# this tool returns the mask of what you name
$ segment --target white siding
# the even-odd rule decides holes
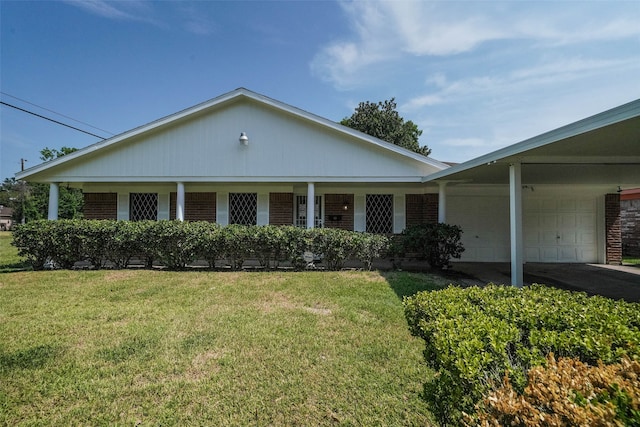
[[[120,181],[133,180],[153,182],[162,180],[199,181],[263,181],[292,177],[323,177],[339,182],[355,177],[365,179],[373,177],[418,182],[420,177],[435,172],[436,168],[369,143],[256,103],[240,102],[216,111],[180,122],[131,139],[67,163],[56,169],[56,176],[65,181]],[[240,132],[246,132],[250,142],[245,146],[238,142]]]

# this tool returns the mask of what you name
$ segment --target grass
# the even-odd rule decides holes
[[[12,237],[11,232],[4,231],[0,231],[0,273],[23,270],[29,268],[27,264],[18,256],[16,248],[10,245]]]
[[[625,265],[640,266],[640,258],[623,257],[623,264]]]
[[[445,284],[436,276],[405,273],[349,272],[273,272],[269,273],[175,272],[145,270],[14,272],[0,275],[0,425],[321,425],[433,425],[432,418],[421,395],[424,381],[433,373],[425,367],[422,356],[423,342],[409,334],[400,298],[421,289],[435,289]],[[3,250],[0,268],[21,262]]]

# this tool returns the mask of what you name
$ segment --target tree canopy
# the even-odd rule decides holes
[[[68,154],[70,154],[78,150],[77,148],[63,146],[60,150],[50,148],[46,147],[40,151],[41,156],[40,157],[41,160],[46,162]]]
[[[15,221],[20,222],[24,219],[26,222],[39,219],[46,219],[48,214],[49,184],[18,181],[14,178],[7,178],[0,185],[0,204],[13,208],[13,216]],[[62,219],[75,219],[82,218],[84,201],[82,191],[78,189],[61,186],[59,190],[59,210],[58,217]],[[63,147],[59,150],[46,147],[40,151],[42,161],[49,161],[76,151],[77,148]]]
[[[394,98],[376,103],[367,101],[360,103],[351,116],[343,119],[340,124],[360,131],[372,136],[394,144],[426,156],[430,155],[431,151],[427,146],[420,146],[418,141],[422,132],[414,122],[410,121],[405,121],[399,114],[396,109],[397,105]]]

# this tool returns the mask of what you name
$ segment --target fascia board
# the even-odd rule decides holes
[[[165,176],[115,177],[72,177],[58,176],[55,181],[67,183],[83,183],[87,182],[96,183],[170,183],[175,184],[176,182],[193,183],[233,183],[237,182],[254,183],[304,183],[313,182],[317,184],[324,183],[404,183],[409,184],[422,183],[422,176],[366,176],[356,177],[328,176],[324,177],[312,176],[276,176],[262,177],[248,176],[217,177]]]

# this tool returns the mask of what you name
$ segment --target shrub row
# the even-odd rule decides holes
[[[575,358],[585,363],[596,364],[600,361],[606,364],[619,362],[624,355],[636,360],[640,357],[640,304],[618,301],[536,285],[522,289],[491,285],[485,288],[474,287],[465,289],[451,287],[440,291],[419,293],[405,300],[405,313],[412,333],[425,340],[426,346],[424,354],[428,365],[436,371],[436,376],[425,384],[425,396],[442,424],[460,425],[463,412],[473,413],[476,404],[507,374],[516,390],[522,392],[527,382],[527,373],[532,367],[545,365],[547,355],[552,353],[559,357]]]
[[[591,366],[576,359],[562,358],[556,361],[553,355],[549,355],[546,367],[535,367],[529,371],[527,386],[522,394],[516,392],[506,376],[503,385],[483,399],[476,416],[465,416],[465,424],[469,426],[497,427],[504,426],[529,427],[560,426],[640,426],[640,362],[624,357],[620,363],[605,365],[601,362],[596,366]]]
[[[411,252],[428,261],[433,268],[447,267],[451,257],[459,258],[463,249],[460,243],[461,228],[445,224],[434,224],[411,227],[391,239],[383,235],[348,231],[337,229],[302,229],[291,226],[249,226],[231,225],[223,227],[208,222],[152,221],[135,222],[104,220],[64,220],[52,221],[40,220],[21,225],[14,232],[13,245],[17,247],[21,256],[26,257],[35,270],[43,269],[46,264],[61,268],[72,268],[77,261],[89,261],[94,268],[102,268],[108,263],[115,268],[125,268],[134,257],[143,259],[148,268],[156,261],[170,269],[181,269],[197,260],[206,260],[212,269],[216,262],[223,259],[234,269],[240,269],[247,259],[257,259],[263,268],[276,267],[285,261],[299,270],[307,265],[303,258],[305,251],[320,256],[327,269],[341,269],[347,259],[358,259],[366,269],[371,269],[373,259],[389,256],[397,260]]]
[[[415,254],[419,259],[426,260],[433,269],[441,269],[449,267],[451,258],[460,258],[464,248],[461,242],[462,229],[459,226],[441,223],[436,224],[420,224],[408,227],[400,234],[395,236],[392,240],[390,251],[390,255],[394,260],[394,264],[399,268],[399,261],[405,258],[409,254]]]
[[[102,220],[67,220],[49,221],[43,220],[30,222],[17,228],[14,232],[12,244],[18,248],[19,254],[27,259],[35,270],[43,269],[48,263],[60,268],[72,268],[76,262],[87,261],[95,268],[103,268],[108,262],[115,268],[125,268],[134,257],[143,259],[147,266],[158,263],[175,270],[184,268],[197,260],[206,260],[213,269],[217,260],[225,260],[234,269],[240,269],[247,259],[257,259],[263,268],[276,267],[284,261],[297,268],[303,268],[307,265],[302,254],[308,251],[319,256],[328,269],[341,269],[348,258],[361,261],[365,268],[370,269],[374,259],[385,255],[389,245],[389,239],[385,236],[366,233],[351,232],[337,229],[302,229],[291,226],[251,226],[231,225],[224,227],[208,222],[152,221],[135,222]]]

